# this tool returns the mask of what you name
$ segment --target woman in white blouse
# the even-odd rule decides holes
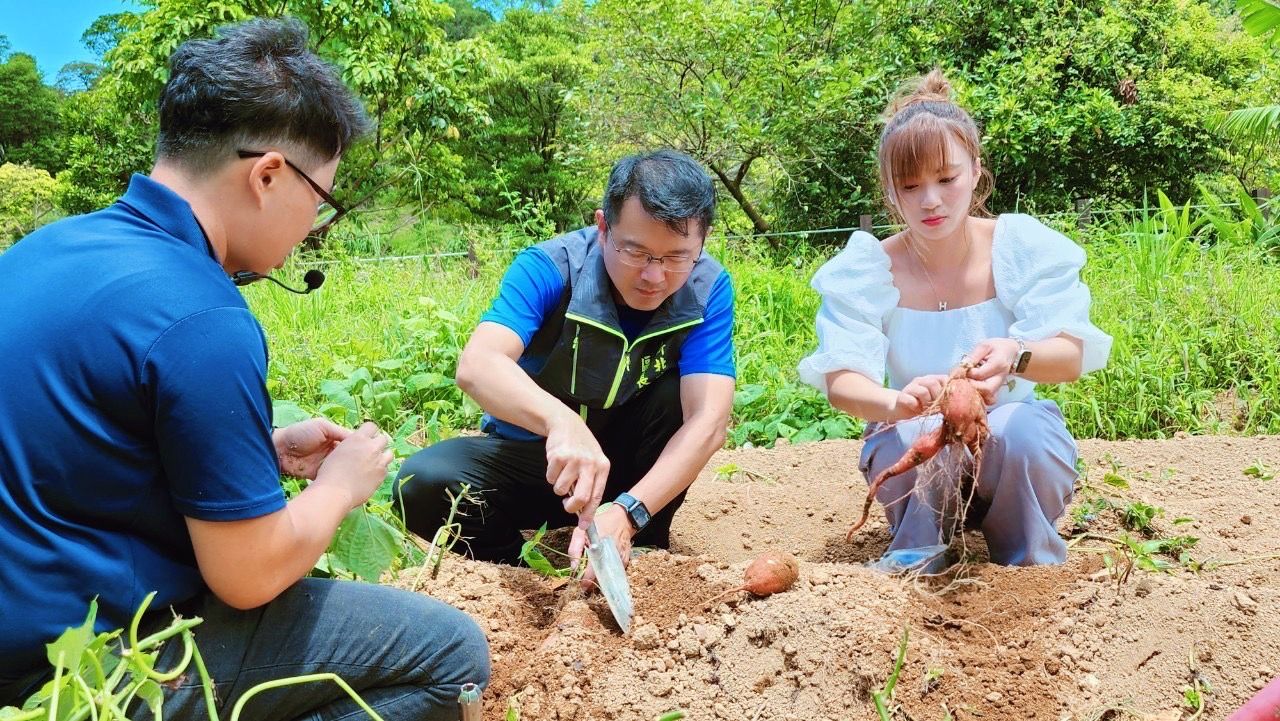
[[[984,532],[992,562],[1016,565],[1064,562],[1067,548],[1053,526],[1071,498],[1075,476],[1076,446],[1055,403],[1035,397],[1035,383],[1065,383],[1106,365],[1112,340],[1089,321],[1090,293],[1078,276],[1086,255],[1074,242],[1028,215],[1008,214],[991,219],[984,206],[992,179],[982,166],[978,128],[968,113],[950,100],[950,86],[936,69],[890,106],[879,149],[880,176],[887,203],[906,229],[880,242],[868,233],[854,232],[844,250],[821,268],[811,283],[824,299],[817,317],[818,350],[799,364],[800,378],[824,391],[834,407],[870,421],[859,467],[869,480],[896,461],[919,435],[936,426],[939,418],[919,416],[941,393],[946,374],[966,357],[974,366],[969,375],[987,402],[992,435],[984,449],[979,478],[970,480],[972,493],[967,520]],[[916,484],[916,470],[888,479],[876,497],[884,504],[892,538],[886,561],[950,542],[952,529],[942,529],[943,518],[953,518],[957,477]],[[943,452],[934,468],[958,469],[968,461]],[[922,567],[931,573],[946,565],[939,554]]]

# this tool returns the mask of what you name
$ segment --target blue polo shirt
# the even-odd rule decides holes
[[[217,260],[187,201],[148,177],[134,175],[125,196],[100,212],[66,219],[37,230],[0,255],[0,684],[46,666],[44,646],[68,627],[83,622],[91,598],[99,597],[98,631],[125,626],[147,592],[158,591],[153,608],[184,601],[204,590],[183,517],[214,521],[247,519],[275,512],[285,505],[273,443],[264,333]]]

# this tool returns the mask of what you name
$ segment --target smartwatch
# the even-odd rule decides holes
[[[638,533],[649,523],[651,516],[647,508],[643,502],[628,493],[622,493],[616,498],[614,502],[625,510],[635,531]]]
[[[1032,353],[1027,347],[1025,341],[1017,338],[1018,348],[1018,353],[1011,365],[1009,371],[1009,375],[1017,375],[1023,373],[1031,360]]]

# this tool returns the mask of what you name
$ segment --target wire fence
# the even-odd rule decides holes
[[[882,219],[870,214],[862,214],[858,226],[772,232],[712,234],[707,241],[754,240],[793,237],[806,237],[852,233],[859,230],[875,234],[882,231],[898,231],[901,224],[889,222],[875,222]],[[1090,226],[1095,216],[1114,216],[1127,215],[1132,219],[1148,215],[1159,208],[1150,206],[1138,207],[1092,209],[1092,200],[1078,200],[1076,210],[1037,214],[1040,219],[1064,221],[1074,219],[1077,227],[1082,230]],[[476,253],[472,250],[400,255],[360,256],[343,259],[321,259],[300,261],[299,265],[306,267],[318,267],[344,262],[367,263],[454,258],[468,258],[476,262]],[[1258,188],[1251,191],[1250,195],[1258,205],[1263,206],[1264,217],[1273,221],[1276,211],[1271,205],[1272,193],[1268,188]],[[1240,202],[1223,202],[1216,204],[1190,204],[1177,206],[1180,210],[1184,208],[1195,210],[1211,210],[1242,207]],[[505,252],[516,253],[522,248],[508,248]]]

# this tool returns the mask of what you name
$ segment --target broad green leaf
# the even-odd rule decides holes
[[[733,406],[735,410],[749,406],[765,395],[766,389],[764,385],[758,384],[746,384],[739,388],[734,394]]]
[[[337,562],[364,580],[376,583],[384,572],[392,567],[403,537],[399,531],[384,520],[361,507],[351,511],[339,526],[329,550]]]
[[[66,672],[75,672],[79,667],[82,655],[90,646],[95,639],[94,627],[96,619],[97,605],[96,597],[91,600],[86,620],[81,626],[67,628],[55,642],[46,645],[48,661],[56,668],[61,668]]]
[[[1237,9],[1242,19],[1245,30],[1260,37],[1271,36],[1269,41],[1273,44],[1280,44],[1280,10],[1280,4],[1272,0],[1237,0]]]
[[[1103,481],[1105,484],[1122,489],[1127,489],[1130,487],[1128,481],[1124,478],[1113,472],[1107,472],[1104,476]]]
[[[283,427],[310,419],[311,415],[294,402],[290,401],[273,401],[273,425],[277,428]]]

